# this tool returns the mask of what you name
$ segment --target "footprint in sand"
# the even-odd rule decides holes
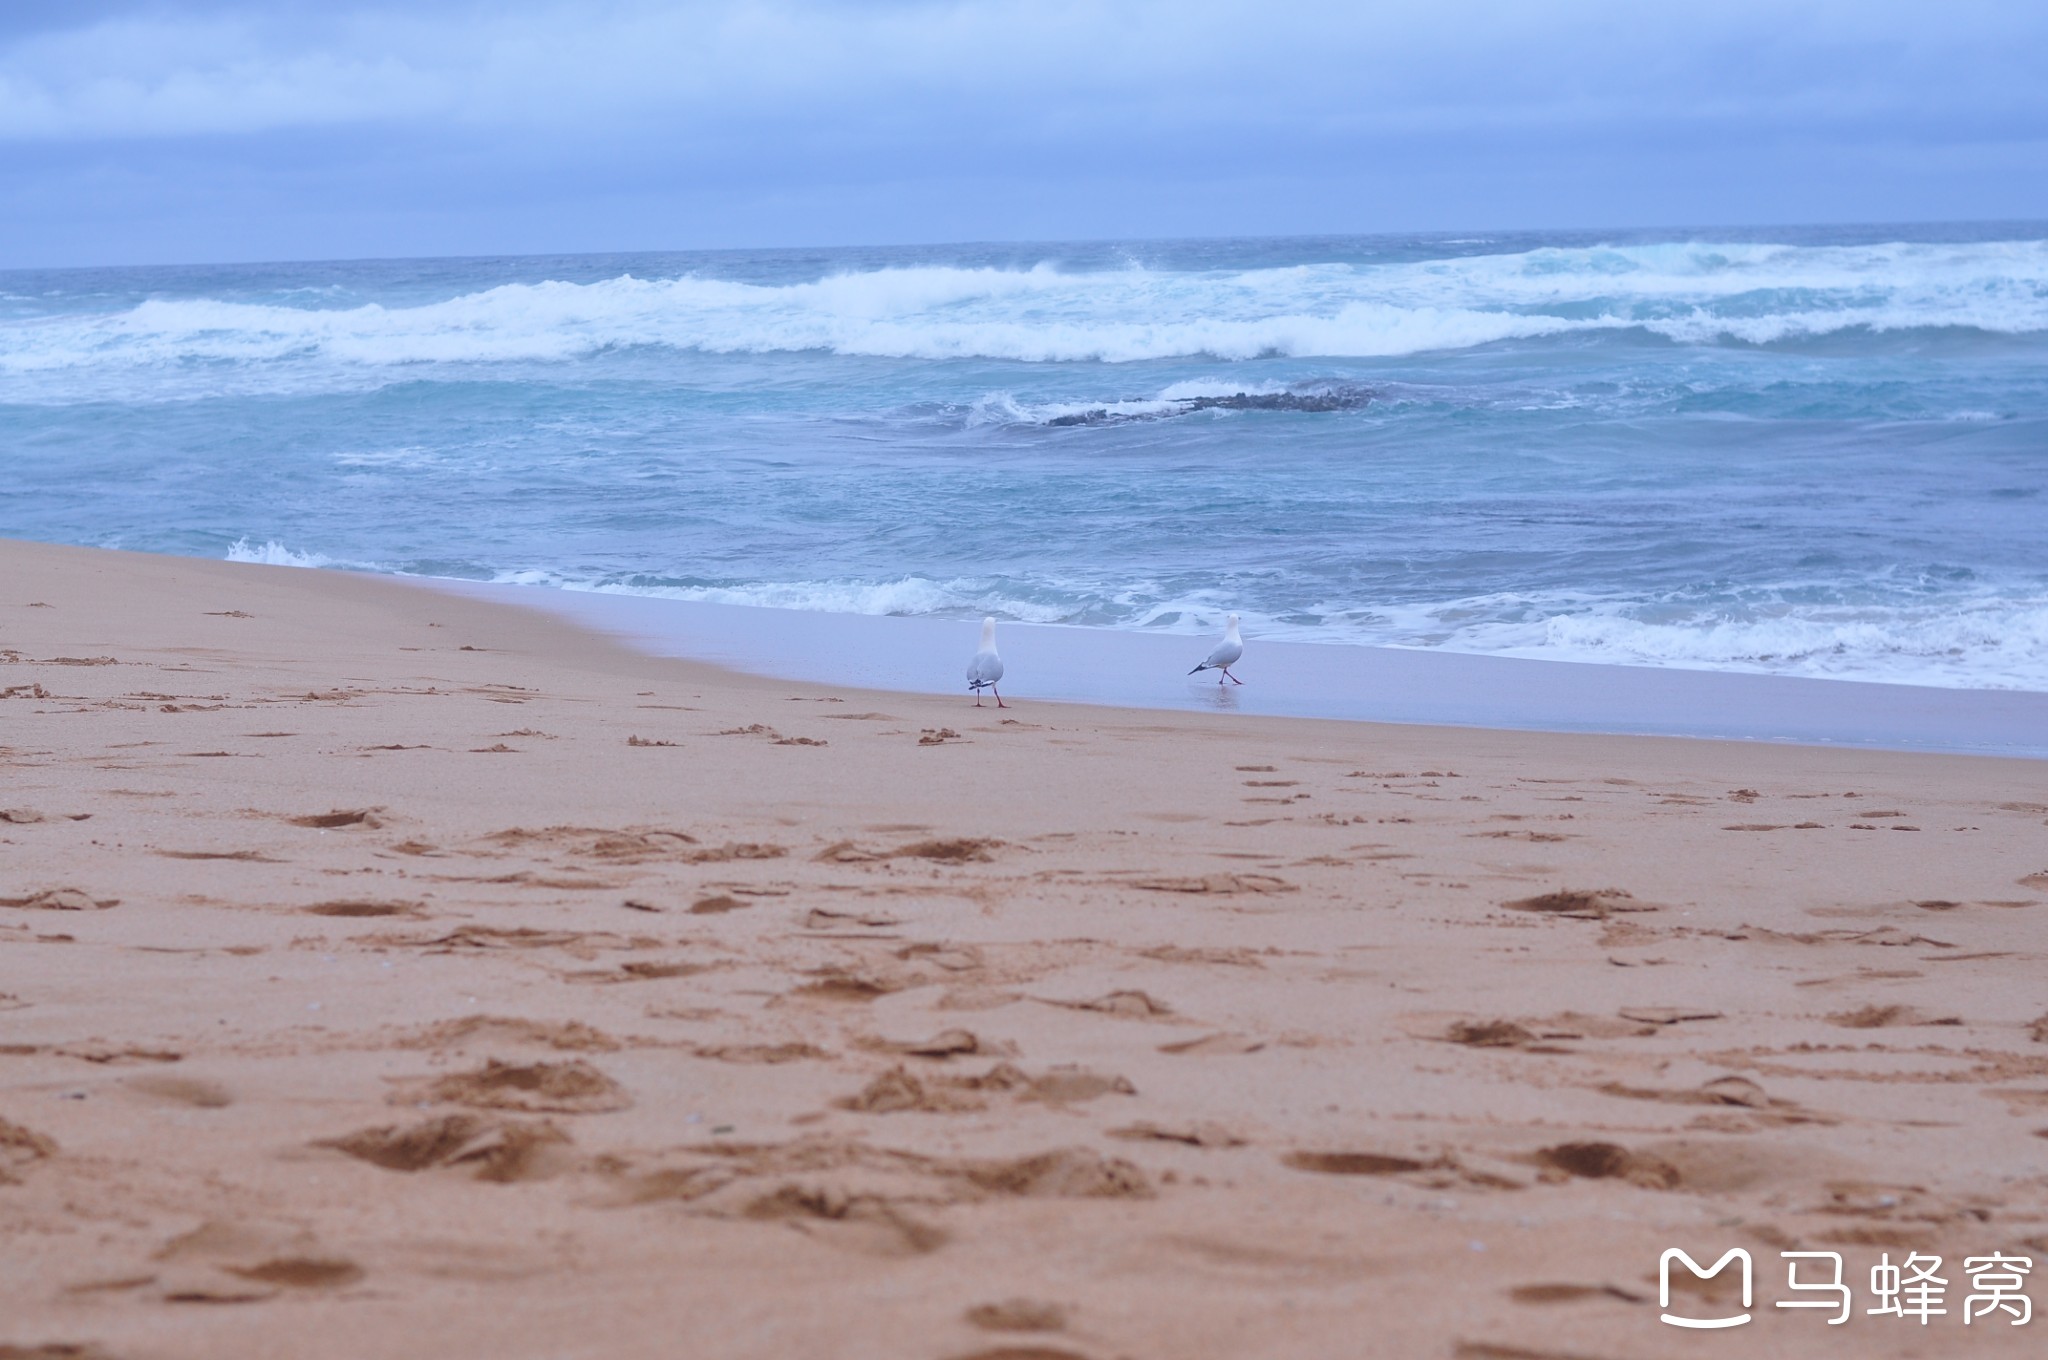
[[[32,1164],[56,1156],[60,1148],[53,1139],[0,1117],[0,1185],[19,1183],[19,1171]]]
[[[1581,1141],[1564,1143],[1540,1149],[1532,1160],[1558,1178],[1619,1179],[1650,1189],[1672,1189],[1680,1184],[1681,1177],[1676,1167],[1658,1157],[1635,1153],[1618,1144],[1602,1141]]]
[[[580,1060],[556,1063],[512,1063],[491,1059],[481,1069],[451,1074],[423,1083],[406,1083],[392,1098],[409,1103],[420,1099],[494,1109],[575,1114],[613,1112],[630,1107],[631,1099],[621,1086],[596,1068]]]
[[[876,912],[845,912],[813,907],[806,914],[801,923],[804,929],[814,931],[843,931],[853,927],[860,927],[870,930],[885,930],[903,924],[900,918]]]
[[[1456,1021],[1443,1034],[1445,1041],[1470,1047],[1489,1048],[1521,1048],[1536,1043],[1537,1035],[1521,1025],[1508,1020]]]
[[[364,1129],[343,1137],[316,1143],[388,1170],[414,1172],[437,1167],[457,1167],[471,1171],[478,1180],[503,1184],[541,1179],[568,1168],[571,1138],[550,1121],[504,1121],[466,1114],[452,1114],[406,1126],[383,1126]]]
[[[463,925],[438,936],[408,936],[364,937],[362,942],[417,947],[433,953],[452,953],[467,950],[521,949],[619,947],[613,943],[620,937],[590,932],[539,929],[528,927],[497,927]]]
[[[1011,1064],[1003,1063],[978,1076],[921,1078],[899,1065],[874,1078],[859,1094],[833,1102],[838,1108],[874,1114],[908,1111],[955,1113],[985,1108],[984,1094],[1014,1090],[1017,1099],[1059,1106],[1086,1102],[1111,1094],[1135,1095],[1135,1087],[1125,1078],[1073,1068],[1056,1069],[1032,1078]]]
[[[396,1047],[411,1049],[460,1048],[470,1045],[530,1044],[571,1051],[615,1051],[622,1047],[620,1041],[580,1021],[552,1023],[522,1018],[473,1015],[420,1027],[397,1040]]]
[[[354,1283],[364,1278],[365,1272],[355,1263],[344,1258],[291,1256],[263,1261],[252,1265],[224,1267],[228,1273],[247,1280],[296,1288],[335,1288]]]
[[[1175,1012],[1171,1006],[1140,990],[1118,990],[1093,999],[1077,1001],[1049,999],[1049,1004],[1126,1018],[1149,1019],[1172,1016]]]
[[[1658,911],[1660,907],[1637,901],[1630,892],[1616,888],[1595,889],[1568,889],[1505,902],[1503,906],[1511,910],[1578,919],[1602,919],[1614,913]]]
[[[985,1330],[996,1331],[1037,1332],[1065,1330],[1067,1319],[1066,1310],[1056,1303],[1020,1298],[1014,1298],[972,1306],[964,1312],[964,1318],[969,1324]]]
[[[1701,1022],[1722,1019],[1724,1014],[1720,1010],[1697,1006],[1630,1006],[1620,1008],[1618,1014],[1622,1019],[1664,1027],[1690,1022]]]
[[[1547,1305],[1594,1300],[1617,1301],[1635,1304],[1648,1302],[1648,1296],[1608,1284],[1594,1285],[1570,1283],[1538,1283],[1513,1287],[1508,1293],[1513,1302],[1535,1305]]]
[[[925,1040],[886,1044],[888,1048],[907,1055],[935,1059],[971,1055],[988,1051],[978,1036],[969,1030],[955,1028],[945,1030]]]
[[[385,810],[381,806],[361,809],[335,809],[326,813],[287,817],[287,821],[296,826],[318,829],[336,829],[352,826],[362,826],[374,829],[385,825],[379,814]]]
[[[741,1064],[765,1064],[772,1065],[803,1061],[828,1060],[835,1055],[812,1044],[801,1042],[788,1042],[775,1044],[702,1045],[690,1049],[696,1056],[710,1060]]]
[[[743,1210],[744,1218],[786,1222],[815,1231],[830,1244],[866,1254],[897,1257],[929,1254],[945,1244],[949,1237],[944,1230],[916,1219],[881,1197],[847,1192],[837,1187],[800,1185],[791,1182],[753,1200]]]
[[[247,1285],[308,1289],[338,1288],[360,1281],[366,1273],[354,1262],[321,1249],[310,1232],[282,1225],[211,1220],[168,1241],[153,1256],[172,1268],[164,1284],[164,1299],[173,1302],[247,1302],[266,1297],[269,1291]],[[222,1274],[247,1283],[235,1285],[219,1278]]]
[[[1217,873],[1194,877],[1167,877],[1129,880],[1127,886],[1147,891],[1195,894],[1277,894],[1297,891],[1297,886],[1275,876],[1255,874]]]
[[[98,899],[83,890],[73,887],[61,887],[39,891],[20,897],[0,897],[0,907],[36,910],[83,911],[110,909],[120,904],[119,898]]]
[[[1224,1126],[1208,1122],[1173,1125],[1162,1125],[1148,1121],[1140,1122],[1107,1131],[1107,1136],[1130,1141],[1164,1141],[1205,1148],[1225,1148],[1243,1146],[1247,1140]]]
[[[1376,1153],[1345,1151],[1295,1151],[1282,1156],[1283,1164],[1293,1169],[1320,1174],[1352,1176],[1372,1176],[1393,1175],[1429,1169],[1434,1164],[1413,1158]]]
[[[721,1146],[704,1150],[720,1157],[719,1164],[654,1173],[675,1192],[664,1197],[697,1200],[711,1216],[749,1215],[768,1207],[772,1216],[846,1219],[862,1201],[879,1208],[899,1203],[924,1205],[970,1203],[993,1198],[1060,1199],[1150,1199],[1156,1192],[1140,1167],[1083,1147],[1068,1147],[1023,1157],[999,1159],[942,1158],[870,1147],[861,1142],[824,1137],[766,1146]],[[856,1168],[879,1180],[865,1180],[858,1189],[816,1182],[815,1175]],[[642,1176],[629,1202],[642,1202],[651,1178]],[[758,1188],[763,1177],[780,1183],[764,1197]]]
[[[1710,1080],[1695,1088],[1673,1089],[1634,1087],[1618,1081],[1603,1083],[1593,1088],[1604,1094],[1622,1098],[1681,1104],[1742,1107],[1748,1109],[1762,1109],[1774,1106],[1796,1109],[1791,1103],[1772,1100],[1758,1083],[1740,1076],[1728,1075]]]
[[[929,1085],[899,1065],[874,1078],[858,1094],[832,1101],[834,1107],[859,1113],[884,1114],[914,1111],[928,1113],[959,1113],[985,1108],[984,1102],[951,1083],[937,1083]]]
[[[193,1077],[164,1075],[147,1075],[129,1079],[124,1085],[126,1089],[151,1098],[201,1109],[225,1108],[233,1104],[233,1094],[219,1083]]]
[[[408,901],[389,901],[348,899],[317,903],[301,909],[306,913],[325,917],[348,918],[420,917],[426,915],[423,903]]]
[[[1032,1079],[1019,1099],[1057,1105],[1087,1102],[1109,1094],[1136,1095],[1136,1089],[1130,1081],[1122,1076],[1103,1074],[1077,1068],[1056,1068]]]
[[[617,984],[687,977],[714,970],[721,965],[673,960],[642,960],[623,963],[615,970],[605,969],[568,971],[557,974],[566,982],[578,984]]]
[[[912,858],[954,864],[993,861],[993,851],[1002,847],[1005,842],[992,838],[954,837],[911,842],[886,851],[865,851],[852,842],[838,842],[819,852],[814,858],[820,862],[850,863],[899,858]]]
[[[976,1188],[988,1193],[1033,1198],[1077,1198],[1150,1199],[1156,1193],[1142,1170],[1130,1162],[1103,1156],[1086,1148],[1069,1148],[1017,1159],[963,1163],[949,1169]]]
[[[1938,1016],[1904,1004],[1884,1005],[1871,1004],[1849,1011],[1833,1013],[1826,1017],[1830,1024],[1850,1029],[1869,1029],[1910,1026],[1958,1026],[1964,1023],[1958,1015]]]
[[[1266,1048],[1264,1041],[1245,1036],[1226,1033],[1217,1033],[1198,1038],[1159,1045],[1157,1051],[1171,1055],[1219,1056],[1253,1054]]]

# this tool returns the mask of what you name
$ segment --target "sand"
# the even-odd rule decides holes
[[[0,569],[0,1357],[599,1357],[1568,1357],[2021,1354],[2042,1325],[1962,1317],[1966,1256],[2048,1249],[2048,994],[2048,771],[2039,761],[1089,708],[1032,701],[1020,675],[1009,708],[766,680],[634,653],[539,614],[338,574],[4,543]],[[1754,1319],[1731,1333],[1689,1334],[1659,1322],[1658,1261],[1665,1248],[1755,1257]],[[1915,1251],[1944,1256],[1948,1312],[1926,1324],[1866,1315],[1870,1266]],[[1787,1249],[1841,1252],[1857,1315],[1784,1310]],[[1720,1285],[1674,1293],[1674,1310],[1739,1311]]]

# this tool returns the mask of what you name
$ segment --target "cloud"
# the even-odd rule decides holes
[[[54,15],[0,47],[0,137],[19,139],[162,138],[435,120],[506,130],[619,127],[658,117],[786,124],[818,119],[916,138],[939,111],[1041,137],[1236,126],[1391,132],[1594,126],[1634,117],[1693,123],[1793,121],[1832,125],[1928,115],[1984,119],[2042,111],[2037,59],[2048,53],[2048,9],[2015,5],[1770,4],[1707,0],[1680,7],[1604,1],[1537,5],[1499,0],[1294,5],[1232,0],[955,0],[951,1],[688,0],[664,4],[599,2],[423,5],[200,4],[86,7],[87,23],[53,27]]]
[[[1383,0],[1372,4],[1239,0],[429,0],[80,0],[0,6],[0,223],[0,261],[93,254],[137,258],[140,221],[159,223],[147,252],[373,253],[988,236],[1382,229],[1396,226],[1759,220],[2048,212],[2048,6],[1957,0],[1938,6],[1882,0],[1692,0],[1680,6],[1613,0]]]

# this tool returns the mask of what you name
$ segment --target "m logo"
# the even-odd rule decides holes
[[[1703,1268],[1682,1249],[1672,1248],[1665,1251],[1660,1258],[1659,1277],[1662,1321],[1670,1325],[1694,1329],[1720,1329],[1744,1324],[1751,1320],[1749,1312],[1753,1295],[1752,1262],[1748,1251],[1738,1248],[1730,1249],[1709,1268]],[[1671,1266],[1674,1259],[1682,1263],[1696,1279],[1705,1280],[1716,1276],[1733,1261],[1739,1258],[1741,1266],[1741,1302],[1744,1312],[1734,1316],[1707,1319],[1684,1317],[1671,1313]]]

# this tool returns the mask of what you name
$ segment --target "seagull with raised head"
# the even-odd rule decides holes
[[[1008,707],[1001,699],[997,684],[1004,674],[1004,664],[997,651],[994,637],[996,621],[991,615],[982,621],[980,644],[968,666],[966,675],[969,687],[975,694],[975,706],[982,707],[980,692],[985,687],[995,696],[999,709]]]
[[[1209,669],[1216,669],[1220,671],[1219,686],[1227,679],[1233,684],[1244,683],[1229,672],[1229,668],[1243,656],[1244,648],[1239,629],[1239,615],[1232,613],[1227,616],[1225,637],[1203,662],[1197,665],[1189,674],[1194,674]]]

